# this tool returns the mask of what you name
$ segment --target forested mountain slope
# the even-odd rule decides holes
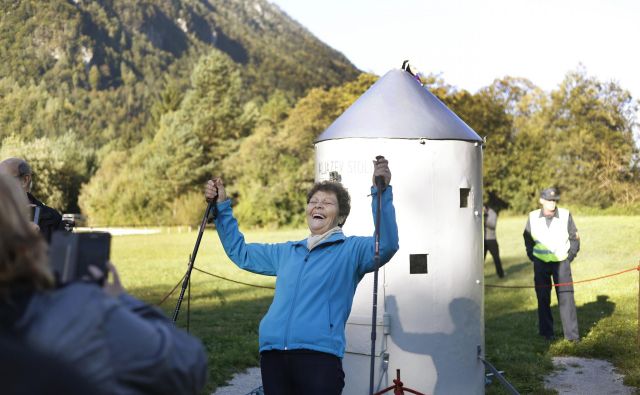
[[[241,70],[246,99],[257,96],[266,97],[275,90],[283,90],[292,98],[300,97],[312,87],[328,88],[354,79],[359,72],[344,56],[323,43],[274,5],[264,0],[145,0],[132,2],[124,0],[73,1],[55,0],[2,1],[0,27],[0,100],[11,98],[15,110],[0,114],[0,138],[17,131],[34,137],[59,134],[71,129],[100,142],[122,137],[130,144],[139,141],[137,133],[144,129],[157,96],[168,87],[179,92],[184,89],[196,61],[204,54],[216,48],[227,54]],[[20,106],[37,108],[47,107],[57,115],[31,114]],[[38,125],[26,125],[32,119],[47,120]]]

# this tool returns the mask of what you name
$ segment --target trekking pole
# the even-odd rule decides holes
[[[215,206],[217,197],[212,200],[214,201],[209,202],[205,211],[200,227],[196,242],[192,253],[190,257],[188,266],[187,271],[184,277],[180,294],[174,311],[173,318],[174,324],[177,320],[178,316],[185,292],[189,284],[192,271],[196,257],[199,247],[206,225],[209,213],[213,210],[213,215],[215,219],[216,213]]]
[[[374,377],[375,355],[376,330],[377,312],[378,286],[378,271],[380,264],[380,223],[381,219],[382,193],[384,186],[384,180],[383,176],[376,176],[375,180],[377,191],[377,208],[376,217],[375,236],[374,259],[373,301],[372,316],[371,347],[369,394],[373,395],[374,391]]]

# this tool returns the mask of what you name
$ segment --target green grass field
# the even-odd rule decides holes
[[[519,289],[485,288],[485,318],[487,358],[505,373],[507,377],[521,393],[545,394],[543,383],[543,376],[552,370],[551,357],[561,355],[606,359],[614,364],[619,372],[625,375],[625,384],[640,388],[640,353],[637,341],[638,331],[638,270],[616,276],[575,285],[575,296],[582,341],[576,345],[560,339],[550,344],[537,335],[536,297],[533,289]],[[574,216],[581,240],[581,251],[572,265],[573,281],[586,280],[636,267],[640,264],[640,217],[610,216],[598,216],[588,217]],[[533,285],[533,270],[524,252],[522,233],[526,217],[509,217],[498,219],[498,239],[507,276],[505,280],[498,280],[492,261],[489,256],[485,265],[485,284],[518,285]],[[556,338],[562,339],[562,331],[557,306],[557,299],[552,295]],[[487,394],[505,394],[495,382],[488,389]]]
[[[202,339],[209,355],[209,382],[206,393],[211,393],[215,388],[231,379],[233,373],[258,364],[258,323],[267,310],[272,298],[273,290],[242,285],[218,279],[194,270],[191,278],[190,323],[190,332]],[[164,233],[153,235],[119,236],[112,238],[112,259],[118,269],[125,287],[132,294],[152,304],[158,304],[176,285],[187,271],[187,265],[197,237],[197,231],[187,233]],[[217,275],[260,286],[274,287],[274,277],[256,275],[241,270],[229,261],[222,249],[215,231],[207,230],[203,236],[197,256],[195,267]],[[259,242],[274,242],[307,237],[305,230],[292,231],[258,231],[246,232],[246,241]],[[160,306],[172,318],[181,286]],[[178,321],[180,326],[185,328],[187,320],[188,302],[185,295]]]
[[[537,335],[536,299],[534,289],[510,289],[486,287],[485,295],[486,356],[521,393],[550,394],[554,391],[544,391],[543,377],[552,370],[551,357],[558,355],[569,355],[610,360],[625,377],[625,384],[640,388],[640,352],[638,342],[638,271],[632,271],[621,275],[575,285],[575,295],[582,342],[575,344],[560,340],[549,343]],[[273,292],[269,289],[252,287],[221,280],[194,270],[191,288],[190,331],[203,340],[209,353],[210,382],[207,388],[208,393],[231,378],[234,372],[258,364],[257,331],[259,321],[269,306]],[[151,303],[158,303],[179,281],[186,271],[188,259],[195,243],[197,232],[135,236],[120,236],[113,239],[112,258],[120,272],[125,286],[131,293]],[[586,280],[636,267],[640,262],[640,217],[611,216],[607,217],[575,217],[582,243],[578,257],[572,266],[574,281]],[[490,256],[485,265],[486,285],[533,285],[533,272],[524,252],[522,237],[525,217],[507,217],[498,219],[498,238],[507,278],[498,280]],[[196,268],[225,277],[261,286],[273,286],[274,279],[241,271],[228,261],[221,248],[214,230],[206,230],[196,262]],[[248,241],[272,242],[304,238],[307,230],[244,232]],[[177,300],[179,289],[161,306],[171,317]],[[562,340],[562,331],[554,295],[553,298],[556,337]],[[487,394],[505,394],[500,385],[495,382],[487,387]],[[186,326],[187,302],[186,298],[180,311],[180,326]]]

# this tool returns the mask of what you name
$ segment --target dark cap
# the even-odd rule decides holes
[[[544,189],[541,193],[540,198],[550,201],[556,201],[560,200],[560,195],[559,191],[555,188],[551,187],[551,188]]]

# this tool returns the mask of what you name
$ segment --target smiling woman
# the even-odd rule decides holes
[[[218,215],[216,219],[216,227],[226,254],[240,268],[256,273],[277,276],[274,299],[259,328],[260,363],[265,394],[340,394],[345,384],[341,361],[345,350],[345,325],[350,312],[356,287],[365,274],[374,270],[374,236],[345,236],[341,231],[350,211],[350,198],[346,189],[338,182],[328,181],[316,183],[307,195],[306,213],[310,234],[307,239],[276,244],[246,243],[235,219],[221,179],[217,178],[206,183],[205,196],[209,201],[217,198]],[[372,185],[372,211],[375,218],[377,210],[376,200],[380,193],[382,202],[381,217],[380,262],[385,265],[398,249],[398,235],[390,183],[391,176],[387,160],[380,156],[374,162],[374,177],[381,176],[384,180],[380,191]]]
[[[310,230],[313,235],[321,235],[334,228],[343,226],[350,211],[350,197],[347,191],[340,183],[328,181],[316,183],[307,195],[307,207],[306,211],[307,217],[307,222]]]

